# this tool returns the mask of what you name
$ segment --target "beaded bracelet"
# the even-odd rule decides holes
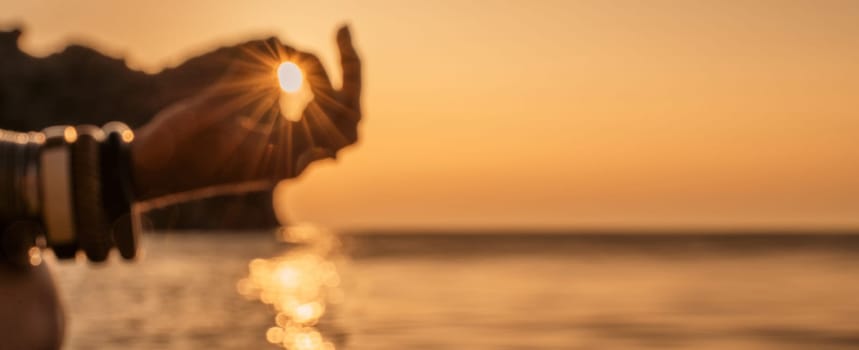
[[[102,204],[102,193],[103,189],[101,181],[100,145],[105,138],[105,134],[100,128],[90,125],[76,126],[78,136],[77,140],[72,146],[72,167],[74,190],[74,204],[76,223],[76,229],[79,244],[89,260],[93,262],[100,262],[105,260],[113,244],[113,240],[108,233],[105,215],[105,209]]]
[[[131,176],[130,145],[134,138],[134,134],[128,126],[120,122],[111,122],[104,125],[102,129],[106,136],[101,146],[102,196],[107,221],[115,243],[122,257],[126,259],[132,259],[136,256],[138,244],[137,225],[132,216],[132,204],[134,200],[133,181]]]

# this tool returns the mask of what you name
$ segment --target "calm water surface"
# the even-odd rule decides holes
[[[66,301],[69,323],[66,349],[372,349],[851,349],[859,348],[859,238],[847,236],[750,236],[746,237],[649,235],[645,236],[495,235],[368,235],[337,237],[307,228],[291,232],[293,237],[311,244],[278,244],[273,234],[154,234],[146,237],[146,257],[134,265],[114,261],[104,266],[61,264],[53,266]]]

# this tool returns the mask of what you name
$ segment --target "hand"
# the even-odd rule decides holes
[[[144,199],[216,186],[255,182],[273,186],[277,181],[297,176],[314,160],[336,156],[340,149],[357,141],[357,126],[361,116],[361,65],[346,26],[336,33],[343,74],[343,84],[339,91],[333,88],[323,67],[316,56],[282,45],[276,38],[242,44],[243,55],[223,64],[229,65],[229,72],[214,86],[201,94],[167,108],[139,130],[132,144],[132,167],[136,193]],[[294,61],[303,70],[313,95],[298,121],[290,121],[281,116],[278,100],[280,93],[275,70],[282,60]]]

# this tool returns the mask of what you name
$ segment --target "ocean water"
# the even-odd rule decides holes
[[[287,243],[280,243],[273,233],[245,234],[162,233],[145,236],[146,257],[134,264],[113,261],[103,266],[52,263],[67,309],[67,349],[504,349],[859,349],[859,236],[834,235],[532,234],[368,234],[343,236],[306,226],[286,232]]]

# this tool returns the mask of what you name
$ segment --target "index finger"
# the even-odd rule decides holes
[[[360,99],[362,84],[361,62],[353,45],[350,31],[348,26],[343,26],[338,30],[337,37],[337,43],[340,54],[343,77],[341,92],[344,104],[348,107],[356,110],[360,108]]]

